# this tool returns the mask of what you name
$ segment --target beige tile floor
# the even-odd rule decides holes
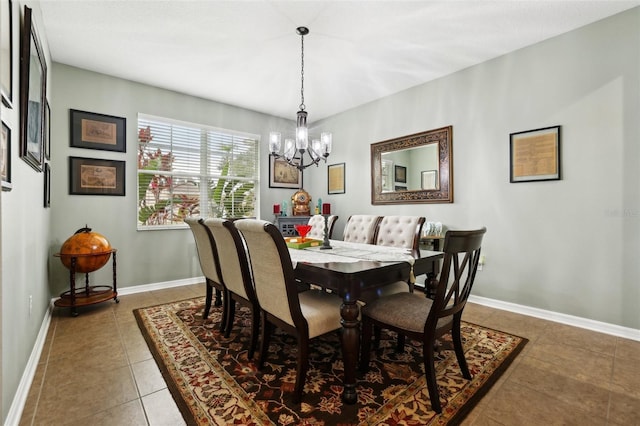
[[[176,288],[122,296],[118,304],[110,302],[81,309],[79,317],[71,318],[66,309],[55,309],[41,359],[19,425],[180,425],[184,423],[139,330],[132,313],[132,309],[205,294],[203,284]],[[464,316],[466,320],[526,337],[531,340],[520,355],[464,421],[463,425],[614,425],[619,426],[640,425],[640,342],[633,341],[469,303]]]

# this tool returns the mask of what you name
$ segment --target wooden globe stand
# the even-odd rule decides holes
[[[100,303],[112,299],[117,303],[119,303],[117,296],[116,271],[116,249],[111,249],[106,252],[82,254],[65,254],[57,253],[53,256],[60,257],[64,257],[70,259],[70,265],[69,269],[70,277],[70,290],[62,293],[59,298],[54,302],[55,306],[62,307],[69,307],[71,315],[74,317],[79,316],[75,307],[84,306]],[[76,267],[79,258],[84,258],[100,256],[104,256],[108,254],[112,254],[113,280],[112,286],[103,285],[99,286],[89,286],[89,272],[85,272],[85,287],[76,289],[75,283]]]

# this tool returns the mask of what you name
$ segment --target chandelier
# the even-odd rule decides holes
[[[308,27],[298,27],[296,30],[297,34],[301,36],[301,102],[297,114],[295,138],[285,138],[283,151],[280,154],[282,147],[282,136],[280,132],[270,132],[269,143],[269,149],[272,156],[283,159],[289,164],[301,171],[306,168],[312,165],[317,165],[322,158],[325,162],[331,151],[332,145],[332,134],[328,132],[322,132],[319,139],[312,139],[309,144],[309,134],[307,124],[307,112],[305,111],[304,94],[304,36],[310,33]],[[305,151],[309,156],[311,161],[305,164],[304,159]]]

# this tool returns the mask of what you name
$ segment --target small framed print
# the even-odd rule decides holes
[[[0,154],[1,158],[1,163],[0,167],[1,171],[1,179],[2,191],[9,191],[12,189],[11,176],[11,129],[2,122],[1,137],[1,150]]]
[[[438,171],[436,170],[421,171],[421,190],[438,190],[439,188]]]
[[[404,183],[406,183],[406,167],[396,165],[394,168],[394,173],[395,171],[394,178],[395,182]]]
[[[338,164],[328,165],[328,194],[345,194],[345,163],[340,163]]]
[[[13,98],[13,7],[12,0],[0,2],[1,11],[0,12],[1,23],[0,28],[0,95],[2,99],[2,103],[8,108],[12,108]]]
[[[50,166],[47,161],[44,165],[44,208],[50,208],[51,183],[51,171]]]
[[[560,126],[555,126],[514,133],[510,133],[510,183],[538,181],[560,180],[561,176],[560,159]]]
[[[73,147],[104,150],[109,151],[126,152],[126,118],[71,109],[70,112],[70,130],[71,137],[70,146]]]
[[[291,165],[283,159],[278,159],[271,155],[269,157],[269,187],[274,188],[287,188],[298,189],[302,188],[303,182],[303,178],[302,171]]]
[[[48,100],[45,100],[45,105],[44,128],[44,155],[46,160],[50,160],[51,148],[51,130],[50,125],[51,115],[50,106]]]
[[[69,157],[70,178],[69,185],[69,194],[74,195],[104,195],[125,196],[125,161],[108,160],[76,157]]]

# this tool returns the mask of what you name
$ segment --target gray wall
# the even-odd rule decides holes
[[[640,267],[638,262],[640,221],[639,149],[640,85],[640,7],[601,22],[316,123],[321,128],[334,132],[334,150],[328,164],[346,162],[346,194],[327,196],[327,167],[312,168],[304,173],[305,190],[331,204],[333,213],[340,216],[334,235],[340,236],[349,213],[418,214],[452,228],[488,226],[484,249],[487,264],[478,277],[473,294],[637,329],[639,329]],[[289,121],[54,63],[49,95],[52,114],[52,209],[42,209],[43,177],[18,158],[17,110],[2,115],[12,127],[14,191],[2,194],[2,412],[5,419],[51,298],[67,289],[67,273],[52,255],[75,230],[87,224],[107,237],[118,250],[118,284],[123,287],[201,276],[189,230],[136,232],[136,114],[140,112],[256,133],[262,135],[260,208],[264,219],[271,219],[271,204],[290,198],[293,190],[268,188],[267,134],[271,129],[294,125]],[[454,204],[371,206],[369,144],[453,124]],[[509,133],[561,124],[563,177],[562,181],[509,184]],[[127,161],[126,197],[68,196],[68,156],[117,159]],[[127,117],[127,153],[115,153],[69,147],[69,108]],[[29,315],[28,298],[33,295],[33,312]]]
[[[632,328],[640,330],[640,261],[640,175],[640,7],[625,13],[352,110],[324,121],[321,126],[334,132],[334,150],[329,162],[346,162],[346,194],[325,197],[340,218],[333,235],[341,235],[347,215],[355,213],[424,215],[428,221],[440,221],[449,228],[488,227],[483,248],[487,263],[477,279],[473,294]],[[454,204],[371,206],[369,186],[370,164],[367,160],[371,143],[449,125],[453,125]],[[561,124],[562,181],[509,183],[509,133]],[[311,188],[326,188],[326,171],[312,175]]]

